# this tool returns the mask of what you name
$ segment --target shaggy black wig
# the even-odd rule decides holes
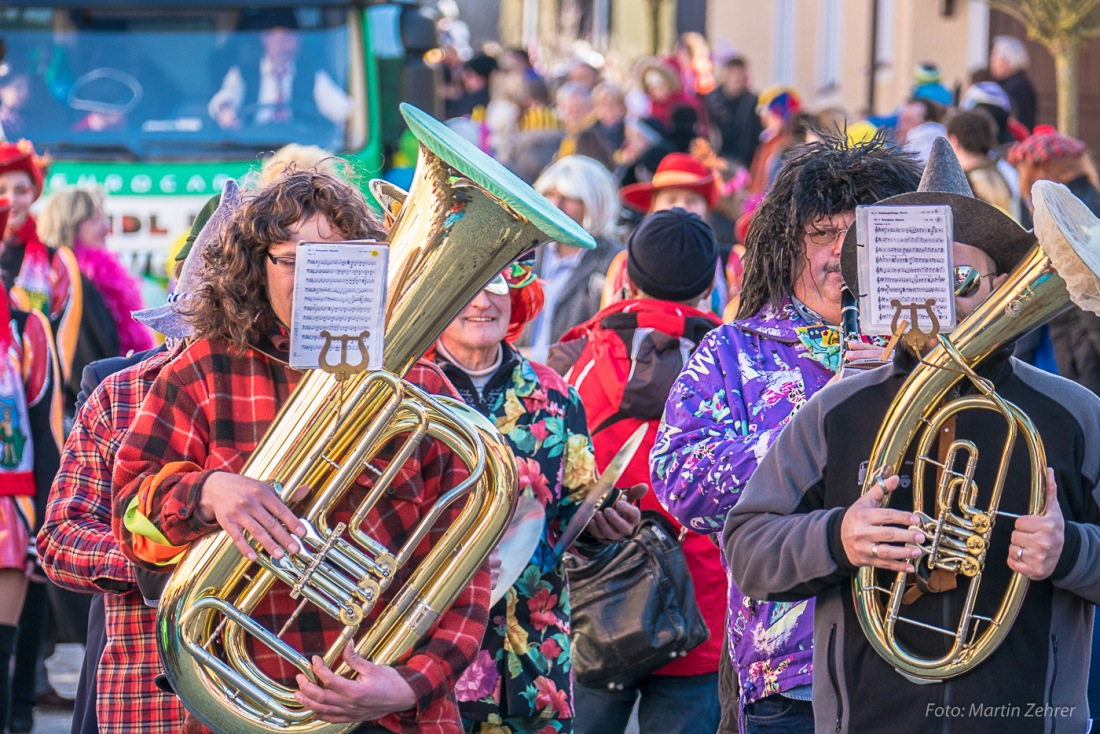
[[[777,309],[790,294],[805,259],[803,236],[807,225],[818,219],[852,211],[859,205],[872,204],[891,196],[916,191],[921,177],[921,166],[915,157],[887,141],[881,132],[870,140],[850,145],[845,137],[824,134],[821,141],[804,144],[790,149],[770,190],[754,212],[746,237],[742,289],[737,319],[754,316],[768,303]]]

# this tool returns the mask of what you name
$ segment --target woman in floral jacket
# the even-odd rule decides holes
[[[528,361],[509,343],[542,306],[541,290],[528,261],[514,264],[484,289],[459,315],[438,340],[435,359],[463,397],[475,409],[493,419],[516,456],[521,492],[536,499],[545,509],[545,522],[537,549],[516,582],[490,611],[490,621],[481,650],[459,681],[456,693],[467,731],[495,734],[571,732],[573,711],[571,683],[570,610],[565,569],[553,549],[558,535],[568,524],[595,475],[594,454],[581,403],[576,391],[546,366]],[[623,500],[596,515],[582,539],[590,544],[581,552],[596,550],[600,541],[621,539],[631,533],[641,516],[637,509]]]

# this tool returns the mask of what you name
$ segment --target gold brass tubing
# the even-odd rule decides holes
[[[398,379],[381,371],[368,374],[366,386],[372,388],[362,400],[363,404],[341,427],[341,432],[329,445],[324,452],[327,457],[345,466],[347,457],[354,447],[363,444],[375,447],[375,451],[380,450],[384,443],[378,441],[377,436],[386,432],[389,423],[376,422],[369,428],[369,437],[361,437],[353,429],[359,428],[358,423],[366,424],[368,416],[391,409],[392,400],[385,399],[383,385],[391,387]],[[320,509],[326,509],[336,504],[335,499],[346,491],[346,486],[329,481],[333,471],[332,467],[317,456],[303,480],[310,487],[324,488],[314,499],[306,515],[311,521]],[[359,475],[360,471],[356,471],[355,476]]]
[[[1023,436],[1032,466],[1029,513],[1041,512],[1044,497],[1042,472],[1046,462],[1041,440],[1027,416],[995,394],[992,385],[972,369],[995,351],[1063,310],[1070,302],[1064,280],[1056,273],[1041,247],[1036,246],[986,301],[958,325],[950,340],[941,334],[939,346],[931,351],[911,373],[889,408],[872,451],[863,492],[869,492],[877,478],[896,474],[919,432],[924,431],[918,456],[926,458],[931,440],[947,418],[965,409],[977,408],[999,412],[1008,420],[1008,439],[1002,449],[994,486],[981,497],[991,503],[986,511],[977,510],[973,483],[953,486],[950,493],[961,495],[963,515],[968,518],[984,514],[989,529],[972,535],[988,538],[997,515],[1008,468],[1008,459],[1017,435]],[[980,563],[967,591],[968,602],[956,628],[955,644],[949,654],[936,660],[917,657],[906,650],[894,634],[895,617],[882,607],[874,568],[864,567],[857,572],[852,591],[858,619],[873,649],[904,675],[929,681],[942,680],[961,675],[991,655],[1007,633],[1021,605],[1028,579],[1014,572],[996,613],[984,630],[978,631],[973,610],[981,579]],[[958,545],[958,519],[937,512],[936,537],[937,544]],[[936,408],[959,381],[968,377],[980,394],[954,400],[942,408]],[[918,460],[913,469],[914,510],[923,508],[924,460]],[[977,559],[938,557],[928,556],[930,565],[972,563]],[[971,529],[963,525],[963,535]]]
[[[246,629],[259,639],[265,639],[265,643],[274,651],[304,673],[313,677],[308,660],[280,640],[274,637],[247,615],[242,614],[228,602],[212,597],[206,597],[195,602],[181,618],[183,640],[193,655],[202,660],[216,674],[249,694],[257,704],[268,706],[273,709],[281,708],[278,702],[295,702],[291,694],[288,698],[289,689],[269,687],[240,674],[232,667],[224,663],[187,634],[192,617],[209,609],[220,613],[233,620],[234,624]],[[281,714],[294,721],[297,714],[285,709]]]
[[[365,498],[348,521],[351,536],[364,545],[371,544],[378,545],[376,541],[360,529],[367,515],[391,485],[397,474],[424,438],[428,431],[428,413],[424,407],[407,401],[402,407],[403,411],[409,415],[388,434],[387,439],[391,440],[398,435],[408,434],[381,476],[376,480]]]
[[[368,575],[381,575],[381,570],[377,564],[356,548],[345,541],[341,540],[329,550],[328,556],[337,565],[344,570],[346,574],[359,578]],[[307,545],[314,549],[320,548],[326,541],[320,534],[312,523],[302,520],[307,529],[307,535],[301,539],[303,546]]]
[[[341,464],[341,469],[333,475],[333,468],[326,463],[318,461],[314,469],[314,474],[326,475],[325,490],[316,497],[307,516],[333,506],[337,497],[341,496],[363,472],[361,464],[381,450],[394,432],[392,425],[393,418],[404,405],[403,396],[404,388],[399,378],[383,371],[370,372],[363,385],[372,391],[363,399],[366,404],[353,411],[348,409],[341,423],[348,435],[325,453]],[[356,430],[368,424],[367,418],[380,411],[384,414],[384,420],[375,421],[363,436],[359,436]],[[320,481],[322,477],[311,474],[305,481]],[[389,398],[385,398],[385,389],[392,393]],[[384,407],[377,406],[384,399]],[[356,425],[361,421],[363,426]]]
[[[405,375],[480,288],[519,254],[549,237],[435,154],[423,147],[408,199],[390,231],[390,264],[387,289],[384,368],[393,375]],[[189,643],[213,629],[211,609],[196,604],[236,606],[242,615],[253,613],[277,579],[271,572],[242,558],[225,533],[216,533],[193,544],[166,589],[158,612],[157,643],[171,683],[186,707],[204,724],[215,731],[250,734],[278,731],[290,734],[338,734],[355,725],[327,724],[296,705],[288,691],[259,673],[247,655],[249,621],[227,621],[221,638],[225,649],[217,664],[191,652]],[[290,509],[311,519],[323,541],[329,540],[327,515],[348,489],[329,460],[343,467],[362,449],[365,457],[383,449],[405,390],[382,387],[388,376],[354,376],[343,386],[321,371],[306,372],[240,473],[259,482],[282,482],[284,499],[306,484],[312,497]],[[467,408],[455,410],[446,422],[460,421],[464,429],[473,421],[486,446],[451,447],[459,461],[486,452],[485,476],[473,482],[465,506],[428,555],[428,562],[411,572],[412,584],[398,594],[404,614],[394,615],[387,606],[372,625],[360,625],[354,644],[362,655],[368,636],[377,655],[367,658],[384,665],[394,662],[430,630],[431,622],[460,595],[503,533],[515,504],[516,472],[513,457],[491,423]],[[367,537],[365,546],[341,547],[336,566],[374,554],[373,564],[382,577],[395,575],[393,552]],[[227,666],[243,676],[258,675],[235,695],[209,683],[223,677],[217,666]],[[468,431],[443,426],[427,434],[446,441]],[[330,661],[353,636],[347,627],[326,655]],[[267,697],[289,714],[262,712]],[[256,578],[244,586],[240,580],[255,569]],[[561,224],[550,218],[550,231],[561,231]],[[295,667],[311,677],[307,661]],[[361,470],[347,469],[354,482]],[[437,417],[434,405],[427,410],[433,421]],[[395,421],[404,425],[405,410]]]
[[[315,585],[320,588],[320,592],[310,587],[302,587],[301,595],[313,602],[329,615],[335,618],[340,619],[339,596],[346,593],[349,597],[352,592],[341,589],[339,583],[317,576]],[[285,557],[279,560],[262,557],[257,561],[277,578],[293,588],[303,577],[302,569],[298,568]]]
[[[516,468],[510,450],[491,422],[464,404],[448,401],[450,408],[467,422],[476,425],[486,445],[487,470],[460,516],[476,515],[468,543],[448,546],[456,528],[465,523],[455,523],[410,579],[409,587],[422,590],[414,607],[438,613],[450,606],[465,586],[459,579],[471,579],[486,558],[473,549],[483,545],[494,546],[503,534],[515,505]],[[424,626],[430,615],[403,621],[387,607],[377,625],[390,632],[372,652],[372,659],[387,664],[392,663],[408,650],[427,631]],[[474,501],[475,496],[485,497],[485,502]],[[450,565],[443,571],[445,557]]]

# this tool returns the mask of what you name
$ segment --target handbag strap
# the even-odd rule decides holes
[[[669,535],[676,537],[681,546],[689,531],[687,527],[679,524],[678,521],[674,526],[673,521],[661,513],[655,510],[641,510],[641,518],[638,528],[640,529],[643,522],[648,519],[657,521],[661,524]],[[680,527],[678,533],[676,527]]]

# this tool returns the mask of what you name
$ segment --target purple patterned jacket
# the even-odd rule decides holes
[[[720,533],[727,512],[738,500],[746,482],[791,416],[832,377],[835,353],[831,358],[820,328],[809,325],[788,301],[778,311],[768,306],[755,316],[714,329],[698,346],[678,378],[666,402],[664,418],[650,456],[651,482],[660,501],[681,523],[700,533]],[[767,696],[811,683],[813,602],[779,603],[757,602],[742,595],[730,579],[727,631],[731,654],[740,679],[742,707]]]

